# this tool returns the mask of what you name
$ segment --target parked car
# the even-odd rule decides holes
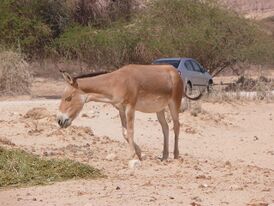
[[[207,71],[199,62],[194,59],[190,58],[162,58],[154,61],[153,64],[168,64],[174,66],[178,71],[182,79],[185,84],[185,90],[189,93],[191,93],[193,87],[197,86],[198,87],[206,87],[209,92],[213,84],[213,79],[212,77]]]

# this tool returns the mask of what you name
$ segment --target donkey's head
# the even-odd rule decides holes
[[[85,103],[85,96],[83,91],[78,88],[78,84],[76,79],[70,76],[67,72],[59,70],[62,73],[63,77],[67,83],[67,85],[63,94],[61,100],[59,108],[59,115],[57,116],[57,120],[60,127],[65,128],[71,125],[72,121],[75,119],[82,109]]]

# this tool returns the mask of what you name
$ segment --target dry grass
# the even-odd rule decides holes
[[[240,90],[241,91],[248,91],[250,92],[255,91],[270,90],[274,90],[274,81],[271,79],[264,76],[259,76],[259,77],[255,79],[247,76],[240,76],[237,81],[233,83],[226,87],[225,86],[225,91],[231,91],[236,92]]]
[[[205,112],[202,108],[201,104],[200,102],[196,102],[192,104],[190,108],[190,114],[195,117],[196,117],[200,114],[204,114]]]
[[[30,89],[32,77],[31,72],[30,72],[28,63],[25,61],[21,54],[10,51],[0,51],[0,95],[16,95],[20,94],[21,95],[30,93]]]
[[[198,101],[193,101],[186,98],[183,98],[181,106],[180,111],[181,112],[188,110],[192,116],[197,116],[205,113],[201,106],[201,102],[210,102],[221,103],[225,102],[229,103],[237,101],[259,101],[274,102],[274,80],[270,78],[267,78],[263,76],[259,76],[258,78],[252,78],[245,76],[240,76],[236,81],[229,85],[214,85],[214,86],[210,93],[206,92],[200,88],[194,88],[195,94],[190,96],[196,96],[199,91],[204,93],[202,99]]]
[[[77,162],[70,160],[53,159],[47,160],[21,150],[10,150],[0,147],[0,187],[15,186],[27,186],[34,185],[47,184],[52,183],[58,181],[62,181],[70,179],[80,179],[78,178],[92,179],[96,178],[103,177],[99,170],[87,165]]]
[[[215,85],[211,93],[205,96],[204,100],[206,101],[215,102],[229,102],[237,100],[246,101],[259,101],[263,100],[269,102],[274,100],[274,83],[273,79],[270,79],[263,76],[261,76],[257,78],[252,78],[244,76],[240,76],[235,82],[228,86],[220,85]]]

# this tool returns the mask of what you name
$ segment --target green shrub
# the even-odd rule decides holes
[[[179,0],[158,0],[147,10],[146,14],[142,17],[139,25],[140,29],[144,44],[152,52],[151,59],[148,59],[147,63],[158,57],[180,56],[192,57],[197,59],[207,68],[213,73],[217,72],[221,69],[232,65],[239,61],[247,61],[251,63],[261,62],[259,63],[274,62],[268,57],[273,56],[274,51],[270,48],[273,42],[264,32],[260,31],[257,25],[252,22],[241,17],[230,11],[222,9],[215,2],[209,1]],[[256,52],[259,53],[254,60],[254,55]]]
[[[69,21],[69,13],[65,6],[65,1],[63,0],[59,1],[55,0],[3,0],[0,5],[0,44],[10,47],[22,49],[21,50],[25,53],[29,55],[30,57],[35,56],[41,56],[44,54],[46,46],[50,44],[53,38],[57,37],[65,28]]]
[[[110,1],[102,0],[104,1],[84,0],[77,0],[79,1],[74,1],[72,10],[72,14],[75,22],[84,26],[90,25],[100,27],[100,28],[108,26],[112,23],[118,20],[122,20],[129,21],[134,14],[136,4],[138,4],[136,0],[128,0]]]
[[[198,59],[211,73],[216,74],[224,68],[239,62],[260,63],[264,64],[269,63],[274,63],[273,56],[274,52],[271,48],[274,41],[262,31],[259,28],[255,23],[245,19],[230,11],[221,8],[213,1],[177,0],[159,0],[154,2],[136,17],[129,22],[123,21],[123,23],[117,22],[106,27],[100,28],[92,26],[75,26],[65,31],[55,42],[54,46],[61,55],[71,58],[79,58],[91,65],[97,66],[106,65],[118,66],[129,63],[145,63],[149,64],[158,57],[192,57]]]
[[[68,30],[55,42],[55,46],[58,51],[62,56],[66,56],[68,58],[77,58],[82,60],[86,62],[91,65],[98,67],[107,66],[111,69],[121,66],[123,64],[130,63],[133,55],[135,46],[138,40],[136,36],[130,33],[127,29],[120,25],[119,26],[115,26],[105,29],[100,29],[100,30],[89,27],[76,26]]]
[[[53,38],[55,38],[59,36],[71,22],[71,13],[66,3],[66,0],[38,0],[39,4],[38,5],[36,9],[35,7],[35,12],[42,20],[45,23],[51,28],[53,34]]]
[[[213,0],[198,1],[194,0],[161,0],[153,1],[137,15],[135,12],[139,1],[135,0],[107,1],[79,0],[2,0],[0,4],[0,45],[19,49],[31,57],[42,57],[46,54],[51,54],[55,56],[57,51],[60,56],[72,59],[76,58],[96,67],[106,66],[113,68],[129,63],[150,63],[158,57],[192,57],[199,60],[212,74],[216,74],[224,68],[231,66],[238,62],[245,62],[255,64],[274,64],[274,41],[273,36],[269,35],[254,22],[239,16],[231,11],[223,9]],[[273,19],[269,18],[266,23],[272,24]]]

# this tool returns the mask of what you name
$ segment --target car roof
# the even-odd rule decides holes
[[[192,58],[159,58],[161,59],[157,59],[153,62],[160,61],[180,61],[193,60]]]

